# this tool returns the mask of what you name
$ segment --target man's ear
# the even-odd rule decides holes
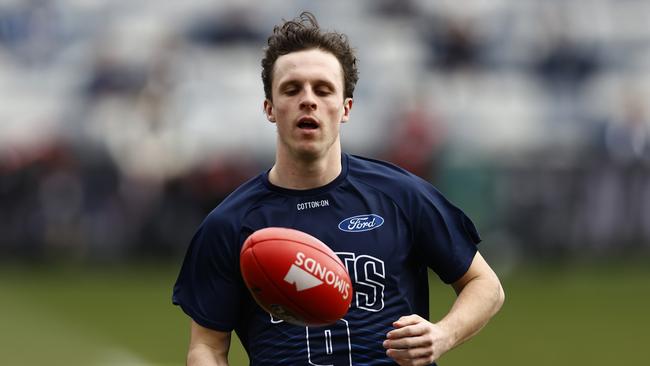
[[[353,99],[351,98],[346,98],[344,101],[344,113],[341,120],[342,123],[347,122],[349,119],[350,114],[353,104]]]
[[[265,98],[263,105],[264,111],[267,118],[270,122],[275,123],[276,121],[274,113],[273,104],[270,100],[266,99]]]

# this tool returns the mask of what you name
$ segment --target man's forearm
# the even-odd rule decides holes
[[[499,310],[504,302],[505,295],[502,287],[496,275],[490,275],[486,276],[480,276],[471,280],[460,290],[457,298],[448,314],[436,324],[449,331],[452,335],[452,349],[464,342],[480,331]]]
[[[217,331],[204,327],[193,321],[192,320],[190,342],[187,358],[187,366],[228,366],[228,355],[231,338],[231,333]]]
[[[393,323],[394,329],[388,332],[386,341],[382,344],[387,350],[387,355],[401,365],[416,365],[430,364],[447,352],[470,338],[480,330],[500,308],[505,298],[503,290],[497,277],[478,252],[468,270],[459,280],[452,284],[458,295],[451,309],[443,319],[436,323],[432,323],[416,314],[403,316]]]

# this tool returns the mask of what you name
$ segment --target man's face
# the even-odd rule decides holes
[[[342,69],[336,57],[330,53],[317,49],[311,49],[280,56],[276,61],[273,72],[272,91],[273,101],[265,100],[264,107],[268,119],[277,124],[278,138],[278,152],[295,158],[306,159],[317,159],[331,153],[340,154],[339,129],[341,123],[347,121],[352,104],[352,98],[343,99],[343,82]]]

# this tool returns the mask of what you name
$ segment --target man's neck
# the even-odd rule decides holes
[[[314,159],[299,159],[283,158],[278,154],[276,157],[276,162],[269,173],[269,181],[273,184],[277,186],[290,189],[303,190],[321,187],[331,182],[337,178],[342,170],[340,149],[335,153],[328,154],[322,158]]]

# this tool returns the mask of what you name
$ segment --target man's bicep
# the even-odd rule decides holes
[[[191,333],[187,364],[190,366],[195,365],[227,365],[227,359],[231,338],[231,332],[226,332],[218,331],[204,327],[192,320],[191,323]]]
[[[477,279],[486,279],[499,281],[496,275],[492,269],[479,252],[477,250],[470,266],[463,276],[459,279],[452,283],[452,287],[453,287],[457,294],[461,292],[464,287],[471,281]]]

